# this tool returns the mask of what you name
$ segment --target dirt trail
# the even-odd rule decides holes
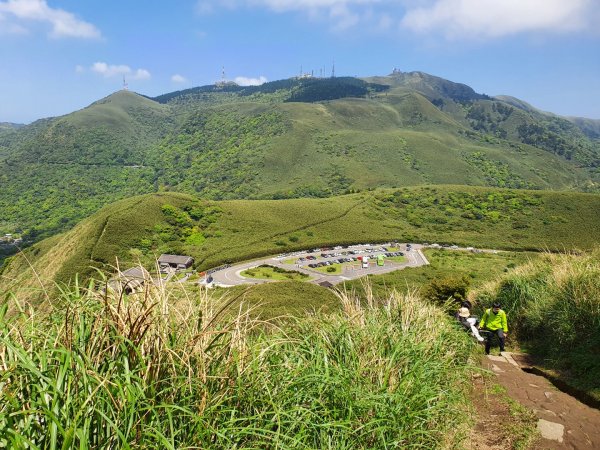
[[[581,450],[600,449],[600,411],[583,404],[571,396],[558,390],[546,378],[523,371],[518,365],[519,358],[514,358],[509,352],[505,352],[500,356],[489,356],[484,359],[484,367],[495,373],[497,382],[506,389],[508,396],[534,412],[538,419],[538,429],[541,433],[542,437],[534,447],[538,449],[557,449]],[[486,448],[476,446],[472,448]]]

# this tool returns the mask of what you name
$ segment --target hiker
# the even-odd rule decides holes
[[[498,337],[500,344],[500,351],[505,352],[505,340],[508,330],[506,313],[502,310],[499,302],[494,302],[491,308],[487,309],[484,314],[479,325],[479,329],[488,331],[493,334],[487,338],[485,348],[486,354],[490,355],[491,341],[494,334]]]
[[[480,335],[478,330],[475,325],[477,321],[476,317],[471,317],[469,308],[469,304],[467,302],[463,302],[460,309],[458,311],[455,316],[458,321],[467,329],[470,330],[474,337],[476,337],[479,342],[483,342],[484,338]]]

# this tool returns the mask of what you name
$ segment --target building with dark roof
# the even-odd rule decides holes
[[[126,270],[117,274],[117,276],[111,279],[108,283],[108,287],[114,291],[121,290],[128,294],[141,290],[146,282],[151,280],[149,272],[141,266],[137,266]]]
[[[158,258],[158,263],[161,271],[168,268],[173,268],[177,270],[184,270],[188,268],[192,265],[194,261],[192,257],[180,255],[175,255],[163,254]]]

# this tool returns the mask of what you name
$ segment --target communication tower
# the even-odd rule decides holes
[[[216,82],[215,85],[216,88],[223,88],[229,86],[238,86],[236,85],[238,84],[233,81],[229,81],[227,80],[224,66],[222,66],[222,69],[221,80]]]
[[[124,76],[123,77],[123,84],[122,89],[126,91],[128,90],[128,85]]]

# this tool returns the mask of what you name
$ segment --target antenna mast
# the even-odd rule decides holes
[[[121,89],[125,90],[128,90],[128,85],[124,76],[123,77],[123,88]]]
[[[331,78],[335,78],[335,60],[333,60],[332,69]]]

